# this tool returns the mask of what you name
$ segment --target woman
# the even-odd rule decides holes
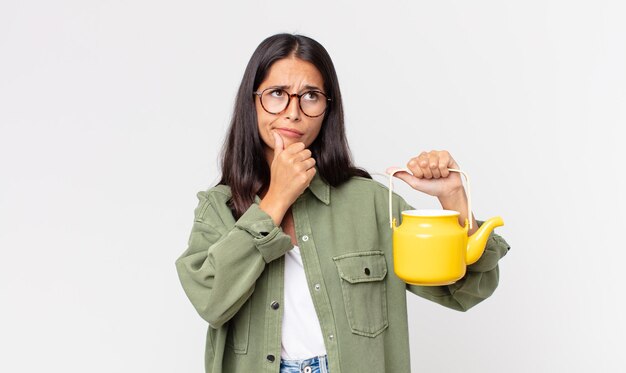
[[[367,172],[353,166],[345,135],[341,95],[332,61],[324,48],[306,36],[279,34],[267,38],[257,47],[248,64],[238,93],[222,160],[222,178],[218,185],[198,194],[199,200],[188,248],[175,263],[185,292],[198,312],[209,324],[206,343],[206,372],[229,372],[396,372],[410,372],[406,302],[406,290],[456,310],[465,311],[491,295],[498,283],[498,260],[506,254],[509,245],[500,237],[492,233],[482,258],[469,267],[465,278],[449,286],[425,287],[407,285],[394,275],[391,254],[391,233],[388,220],[388,189],[373,180]],[[459,221],[466,220],[467,199],[459,176],[447,170],[459,167],[447,151],[431,151],[412,158],[406,166],[412,171],[395,174],[417,190],[438,197],[443,208],[462,212]],[[401,210],[413,209],[400,196],[393,194],[393,214],[399,220]]]

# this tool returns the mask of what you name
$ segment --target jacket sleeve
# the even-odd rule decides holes
[[[212,327],[218,328],[234,316],[254,291],[256,281],[264,271],[266,264],[280,257],[293,247],[290,238],[255,202],[235,223],[229,208],[225,204],[210,196],[210,192],[200,192],[198,195],[199,203],[195,211],[195,218],[186,251],[176,260],[176,267],[180,281],[186,294],[197,311]]]
[[[407,289],[416,295],[440,304],[446,307],[460,311],[466,311],[490,296],[494,292],[498,285],[499,279],[499,272],[498,261],[507,254],[510,247],[504,239],[493,232],[489,236],[484,252],[479,260],[473,264],[468,266],[465,276],[461,279],[453,284],[445,286],[420,286],[407,284]],[[401,210],[409,210],[414,208],[401,199],[399,205],[402,206]],[[484,221],[477,220],[478,226],[482,225]]]

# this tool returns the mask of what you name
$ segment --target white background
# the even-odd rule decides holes
[[[500,287],[492,297],[463,314],[410,295],[409,300],[412,370],[416,372],[494,372],[615,371],[622,370],[626,328],[623,306],[625,234],[624,130],[626,119],[626,7],[622,1],[392,1],[383,6],[354,1],[275,2],[141,1],[1,1],[0,11],[0,372],[202,372],[206,325],[187,300],[177,278],[173,261],[185,250],[197,200],[194,193],[214,185],[218,178],[218,154],[245,66],[254,49],[265,37],[279,32],[302,33],[324,44],[334,61],[345,101],[348,137],[356,163],[374,173],[405,162],[422,150],[447,149],[470,175],[476,216],[481,219],[500,214],[507,224],[497,230],[513,247],[501,263]],[[413,205],[433,207],[437,203],[396,180],[397,190]]]

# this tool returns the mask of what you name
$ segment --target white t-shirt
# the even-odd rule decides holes
[[[299,247],[295,246],[285,254],[284,299],[284,304],[282,324],[281,358],[291,360],[297,360],[326,355],[324,340],[318,318],[313,304],[306,277]]]

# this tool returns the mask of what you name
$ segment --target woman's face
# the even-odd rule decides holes
[[[313,143],[320,131],[324,115],[312,118],[305,115],[301,110],[296,97],[292,97],[287,108],[279,114],[271,114],[264,110],[258,94],[255,99],[259,133],[265,145],[267,159],[271,162],[274,152],[274,137],[272,132],[277,132],[283,140],[284,148],[298,142],[303,142],[307,149]],[[323,89],[324,83],[321,74],[313,64],[291,56],[274,62],[270,68],[266,78],[258,87],[257,92],[261,92],[270,87],[280,87],[291,94],[295,93],[299,94],[311,90],[317,90],[327,94]],[[305,100],[306,96],[301,99]]]

